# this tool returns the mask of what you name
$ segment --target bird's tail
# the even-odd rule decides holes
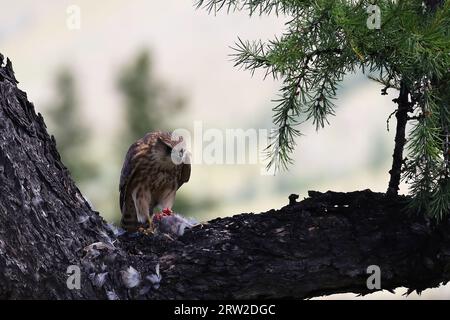
[[[132,232],[136,231],[138,227],[138,223],[136,211],[134,203],[131,197],[127,197],[126,201],[124,202],[122,210],[121,227],[127,231]]]

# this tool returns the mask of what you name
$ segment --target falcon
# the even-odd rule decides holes
[[[185,183],[189,181],[191,170],[190,158],[182,137],[175,137],[169,132],[156,131],[147,133],[144,137],[132,144],[127,152],[121,173],[119,188],[120,194],[121,224],[122,228],[130,232],[136,231],[140,226],[148,222],[150,231],[153,231],[153,211],[155,207],[160,207],[165,215],[170,214],[177,190]]]

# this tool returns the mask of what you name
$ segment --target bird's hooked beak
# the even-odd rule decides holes
[[[164,147],[166,151],[166,154],[171,162],[176,165],[179,165],[183,163],[190,163],[190,154],[186,149],[185,143],[181,140],[174,146],[170,143],[166,141],[161,139],[160,141]]]
[[[179,165],[183,163],[190,163],[190,153],[183,147],[176,147],[172,149],[171,157],[172,161],[175,165]]]
[[[182,158],[182,163],[186,164],[190,164],[191,162],[191,155],[189,151],[185,149],[182,149],[182,153],[181,160]]]

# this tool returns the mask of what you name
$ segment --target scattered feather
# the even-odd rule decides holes
[[[88,260],[92,260],[96,258],[100,255],[100,251],[96,249],[94,248],[96,247],[93,247],[86,250],[86,255],[82,258]]]
[[[102,253],[99,251],[104,251],[104,250],[108,251],[112,251],[116,249],[112,244],[108,244],[103,242],[95,242],[85,247],[83,250],[85,253],[85,257],[84,255],[83,259],[90,259],[90,260],[94,259],[100,255]]]
[[[99,234],[107,243],[112,245],[112,244],[116,241],[112,239],[107,233],[103,231],[99,231]]]
[[[89,245],[84,248],[84,251],[88,251],[93,249],[98,250],[110,250],[112,251],[116,249],[113,245],[108,243],[102,242],[96,242]]]
[[[157,264],[155,270],[155,274],[151,274],[146,276],[146,278],[152,285],[154,289],[158,289],[160,287],[160,283],[162,279],[161,275],[160,274],[160,266],[161,265]]]
[[[120,299],[114,291],[108,291],[106,292],[108,300],[120,300]]]
[[[141,277],[138,271],[132,267],[130,266],[127,270],[119,272],[121,273],[122,281],[127,288],[133,288],[139,285],[140,281],[141,281]]]
[[[107,278],[108,272],[98,273],[100,274],[91,273],[89,276],[89,278],[95,287],[99,288],[103,287],[104,284]]]
[[[77,223],[82,224],[88,221],[89,220],[89,216],[87,215],[83,215],[85,216],[81,216],[77,219]]]
[[[107,226],[112,232],[116,237],[123,235],[123,234],[127,232],[123,229],[118,227],[114,224],[112,223],[108,223]]]

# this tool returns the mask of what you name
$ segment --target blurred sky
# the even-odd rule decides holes
[[[188,100],[188,111],[174,118],[178,125],[190,128],[195,120],[201,120],[206,128],[270,128],[273,102],[280,84],[268,78],[263,81],[263,74],[257,72],[253,77],[247,72],[234,68],[229,55],[233,52],[230,48],[239,37],[243,39],[271,39],[283,31],[284,17],[250,17],[245,13],[209,15],[205,10],[196,10],[192,1],[169,0],[159,1],[142,0],[124,1],[11,1],[0,0],[0,8],[8,8],[0,12],[0,51],[12,60],[20,88],[27,92],[37,111],[43,111],[54,95],[54,76],[61,66],[69,66],[77,77],[84,117],[79,120],[93,125],[95,137],[91,146],[93,156],[106,157],[114,146],[115,133],[123,124],[120,98],[117,93],[116,82],[118,70],[144,48],[150,48],[158,77],[183,94]],[[383,193],[387,186],[393,141],[394,121],[391,132],[386,132],[386,118],[393,110],[392,98],[396,95],[381,96],[379,86],[360,75],[349,75],[340,90],[335,117],[330,119],[331,125],[316,133],[310,125],[301,128],[305,135],[298,140],[295,163],[288,172],[279,173],[276,177],[260,175],[260,165],[196,165],[193,169],[191,181],[180,190],[195,199],[200,195],[217,200],[219,205],[211,212],[199,212],[199,216],[208,218],[245,212],[258,212],[287,205],[289,193],[296,193],[305,198],[307,190],[333,191],[349,191],[369,188]],[[66,23],[67,15],[66,10],[69,5],[78,5],[81,10],[81,30],[68,30]],[[120,172],[105,161],[103,170],[106,178],[118,181]],[[427,291],[422,297],[449,298],[450,289],[444,289]],[[368,297],[401,298],[400,294],[395,295],[380,293]],[[119,213],[117,208],[101,214],[108,219]],[[86,195],[103,192],[94,186],[85,191]],[[117,194],[104,196],[116,204]],[[355,295],[336,295],[340,297],[351,298]],[[401,192],[408,192],[404,185]]]

